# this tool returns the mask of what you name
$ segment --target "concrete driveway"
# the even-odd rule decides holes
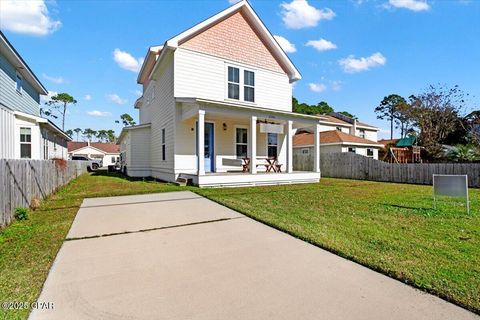
[[[30,319],[274,319],[480,319],[476,315],[438,298],[415,289],[257,222],[229,209],[190,192],[175,192],[159,194],[91,199],[85,200],[52,267],[38,302],[53,302],[53,310],[33,310]]]

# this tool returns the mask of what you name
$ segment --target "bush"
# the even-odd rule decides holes
[[[467,145],[458,145],[452,148],[447,154],[447,158],[455,162],[478,162],[480,159],[480,153],[479,149],[475,146],[471,144]]]
[[[28,210],[27,208],[19,207],[14,209],[16,210],[15,211],[14,216],[16,220],[27,220],[28,218]]]

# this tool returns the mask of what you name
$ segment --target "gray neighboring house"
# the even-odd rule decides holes
[[[67,159],[67,142],[72,139],[52,122],[40,116],[40,95],[48,95],[48,92],[12,45],[0,30],[0,158],[15,159],[25,158],[36,159],[45,159],[60,158]]]

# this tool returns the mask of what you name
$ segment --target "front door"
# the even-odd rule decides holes
[[[213,172],[215,163],[214,150],[214,124],[209,122],[205,122],[204,137],[204,168],[205,172]],[[196,131],[198,134],[198,121],[196,124]],[[198,144],[196,144],[196,150],[198,150]]]
[[[204,143],[204,151],[205,161],[204,159],[205,172],[213,172],[214,170],[214,161],[215,163],[214,154],[214,127],[213,123],[211,123],[205,122]]]

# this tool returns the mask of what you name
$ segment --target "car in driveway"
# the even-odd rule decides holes
[[[103,160],[101,160],[89,158],[85,156],[72,156],[71,160],[82,161],[88,161],[87,169],[90,171],[99,169],[100,168],[103,166]]]

